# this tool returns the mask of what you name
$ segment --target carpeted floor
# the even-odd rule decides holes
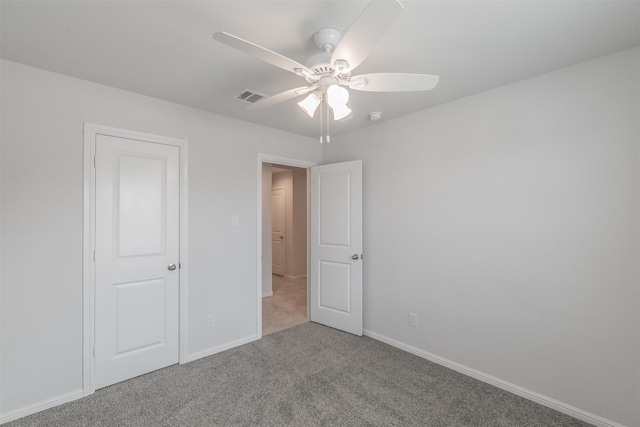
[[[312,323],[304,324],[272,334],[258,341],[183,365],[176,365],[99,390],[93,395],[8,423],[6,427],[33,426],[303,426],[584,426],[588,424],[369,338],[355,336]]]

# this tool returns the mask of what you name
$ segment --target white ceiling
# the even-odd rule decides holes
[[[245,88],[269,95],[306,84],[304,79],[244,54],[213,40],[212,33],[223,30],[304,63],[316,50],[311,38],[316,29],[332,26],[344,33],[369,2],[313,0],[276,1],[15,1],[1,0],[1,56],[5,59],[244,120],[313,137],[320,136],[319,119],[309,119],[292,100],[266,109],[251,111],[233,97]],[[640,1],[519,1],[429,1],[403,0],[405,9],[374,51],[358,68],[355,74],[374,72],[395,72],[437,74],[441,76],[439,85],[431,92],[399,93],[373,93],[350,91],[354,118],[344,122],[331,122],[331,134],[336,135],[374,124],[366,119],[369,112],[382,111],[386,120],[640,44]]]

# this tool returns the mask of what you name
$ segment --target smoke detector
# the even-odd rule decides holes
[[[368,117],[370,121],[376,121],[380,120],[382,116],[382,112],[373,112],[369,113]]]

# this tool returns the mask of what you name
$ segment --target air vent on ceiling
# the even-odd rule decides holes
[[[247,89],[245,89],[239,93],[235,98],[236,99],[244,102],[253,104],[254,103],[261,100],[261,99],[266,98],[266,95],[260,94],[254,91]]]

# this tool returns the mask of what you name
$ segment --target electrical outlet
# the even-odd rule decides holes
[[[215,315],[213,314],[208,314],[206,320],[206,325],[208,328],[211,327],[215,326]]]
[[[409,325],[415,327],[419,326],[418,325],[418,318],[416,313],[411,313],[410,311],[409,316]]]

